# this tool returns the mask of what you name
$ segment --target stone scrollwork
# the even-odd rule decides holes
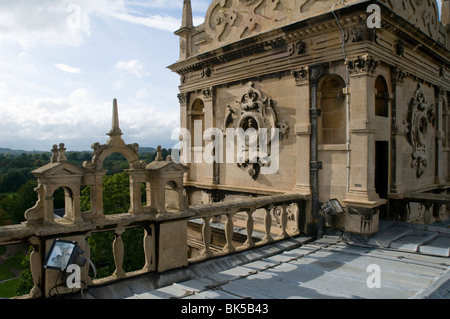
[[[297,22],[314,15],[329,13],[331,8],[337,1],[332,0],[213,0],[206,13],[204,28],[206,36],[206,41],[222,44],[225,42],[230,43],[255,34]],[[442,43],[443,39],[440,33],[439,13],[436,1],[403,0],[399,1],[387,0],[380,0],[383,4],[403,18],[417,27],[421,32]],[[377,29],[371,29],[364,24],[348,30],[351,34],[351,38],[353,42],[366,41],[377,42]],[[341,9],[349,4],[341,3],[335,9]]]
[[[255,130],[256,146],[259,157],[262,146],[260,143],[260,135],[262,129],[266,130],[267,136],[267,141],[268,145],[264,145],[264,148],[267,148],[267,156],[270,156],[270,145],[277,131],[282,135],[286,134],[289,127],[286,121],[278,122],[272,99],[268,97],[262,92],[256,88],[254,82],[248,82],[239,98],[236,102],[236,106],[227,105],[228,111],[225,117],[224,124],[224,130],[229,129],[241,129],[246,133]],[[253,158],[246,141],[245,150],[245,158],[238,159],[238,166],[246,168],[248,173],[252,178],[257,179],[261,165],[262,166],[270,165],[261,158]],[[251,142],[252,137],[249,137],[249,145]]]
[[[375,72],[379,64],[379,61],[375,59],[375,58],[368,54],[354,58],[347,59],[346,63],[348,64],[349,68],[350,74],[355,76],[364,75],[373,75]]]
[[[209,39],[220,42],[224,40],[231,41],[240,39],[255,32],[260,28],[265,29],[272,23],[276,23],[286,19],[286,12],[279,10],[279,6],[282,0],[264,1],[266,0],[214,0],[207,11],[205,22],[205,32]],[[287,1],[284,5],[292,6]]]
[[[429,143],[435,123],[435,111],[434,104],[431,104],[427,101],[422,89],[422,85],[420,84],[415,92],[410,104],[408,117],[409,131],[407,135],[409,143],[413,146],[412,159],[412,166],[416,168],[416,173],[418,179],[423,175],[428,164],[427,159],[427,152],[429,147]]]

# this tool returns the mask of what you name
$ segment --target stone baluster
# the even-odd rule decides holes
[[[115,238],[113,244],[113,255],[115,263],[116,269],[113,275],[116,279],[120,279],[125,277],[126,275],[122,267],[123,263],[124,255],[124,246],[122,236],[124,229],[118,229],[114,231]]]
[[[234,247],[232,242],[234,226],[233,223],[232,218],[234,214],[235,213],[231,213],[227,214],[227,219],[225,225],[225,230],[226,244],[223,250],[226,253],[230,253],[235,251],[235,247]]]
[[[202,232],[205,249],[204,248],[203,255],[206,257],[208,257],[212,255],[212,253],[210,249],[211,237],[211,228],[210,221],[211,217],[206,217],[204,218],[203,219],[204,223],[203,225]]]
[[[249,248],[254,247],[255,244],[252,237],[254,226],[253,214],[255,210],[253,207],[252,209],[248,210],[247,213],[246,227],[247,235],[247,239],[243,246],[246,248]]]
[[[424,204],[425,208],[425,210],[423,214],[424,218],[424,224],[427,225],[431,224],[432,217],[431,206],[432,208],[432,203],[428,202]]]
[[[148,271],[155,271],[156,269],[155,258],[155,242],[154,233],[155,229],[154,225],[150,225],[147,229],[147,227],[144,228],[145,232],[143,240],[143,244],[145,257],[145,264],[143,268],[143,270]]]
[[[287,229],[288,215],[287,211],[287,207],[286,205],[282,205],[281,208],[281,217],[280,215],[282,233],[281,233],[280,237],[285,238],[289,237],[289,236],[286,230]]]
[[[263,238],[263,242],[272,242],[273,240],[272,236],[271,235],[271,229],[272,221],[271,212],[272,208],[265,208],[265,213],[264,223],[265,231],[265,235]]]
[[[39,298],[43,295],[40,287],[40,283],[42,267],[42,263],[39,250],[40,244],[40,240],[36,237],[32,237],[30,240],[33,250],[30,255],[30,268],[32,276],[34,286],[30,292],[30,296],[33,298]]]

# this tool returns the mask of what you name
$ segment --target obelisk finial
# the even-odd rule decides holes
[[[119,126],[118,107],[117,99],[114,99],[113,102],[113,109],[112,126],[111,131],[106,135],[113,136],[119,136],[123,135],[121,130]]]
[[[182,21],[182,25],[181,28],[192,28],[193,26],[193,18],[192,11],[191,0],[184,0],[183,9]]]

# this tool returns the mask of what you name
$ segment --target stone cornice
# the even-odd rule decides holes
[[[263,33],[251,38],[242,40],[214,50],[199,54],[169,66],[170,69],[182,76],[182,82],[187,78],[198,79],[209,77],[212,68],[217,65],[227,63],[257,54],[276,52],[282,47],[292,43],[296,55],[308,54],[308,47],[306,39],[320,33],[332,30],[336,30],[337,26],[335,20],[322,19],[320,24],[313,25],[307,24],[303,21],[284,28]],[[400,41],[431,58],[439,64],[445,67],[450,67],[450,52],[444,47],[423,34],[415,38],[411,34],[417,34],[417,30],[410,24],[406,21],[401,22],[397,21],[399,17],[393,16],[382,20],[382,29],[394,34]],[[366,12],[345,17],[340,21],[344,29],[349,30],[350,26],[355,24],[366,18]]]

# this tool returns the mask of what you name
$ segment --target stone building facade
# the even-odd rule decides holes
[[[310,198],[307,219],[321,218],[321,204],[335,198],[348,209],[346,216],[337,218],[336,222],[352,232],[370,234],[378,230],[378,217],[409,219],[400,213],[392,202],[412,192],[445,192],[448,185],[450,163],[449,158],[448,123],[450,83],[450,1],[444,0],[441,20],[435,0],[373,1],[351,0],[346,1],[326,0],[215,0],[210,4],[203,24],[194,27],[190,0],[184,0],[182,27],[176,33],[180,39],[180,59],[168,68],[180,75],[180,107],[182,132],[189,131],[189,139],[181,133],[181,144],[184,164],[190,167],[184,182],[191,204],[221,201],[229,197],[264,195],[283,193],[299,193]],[[276,127],[276,146],[268,136],[269,162],[260,157],[253,161],[204,161],[205,152],[219,153],[225,159],[232,148],[213,142],[227,137],[228,128],[247,130],[251,127],[259,131],[263,128],[271,132]],[[279,169],[269,174],[261,172],[272,165]],[[263,145],[258,139],[257,149]]]

